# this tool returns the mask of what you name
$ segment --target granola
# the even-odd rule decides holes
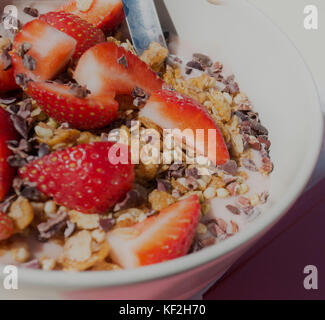
[[[189,253],[195,252],[233,236],[259,215],[268,198],[268,178],[274,168],[269,153],[271,144],[268,138],[268,130],[263,126],[248,97],[242,92],[233,75],[224,75],[222,64],[201,53],[194,53],[190,61],[168,54],[168,50],[153,42],[140,58],[149,67],[161,76],[165,88],[174,90],[199,102],[220,130],[230,156],[229,160],[215,167],[209,162],[188,163],[184,143],[177,147],[164,139],[163,128],[147,117],[141,117],[141,111],[151,96],[142,88],[135,85],[129,97],[121,96],[116,98],[120,105],[117,118],[108,125],[88,130],[73,127],[68,123],[58,121],[47,114],[41,106],[24,92],[16,92],[12,98],[8,93],[0,98],[0,107],[8,112],[19,137],[7,143],[11,153],[7,160],[12,168],[22,168],[35,161],[59,151],[87,144],[106,142],[130,144],[134,138],[134,132],[138,131],[140,149],[145,153],[153,150],[145,147],[158,143],[156,158],[160,162],[153,162],[151,157],[141,157],[141,161],[134,167],[135,178],[132,188],[106,211],[93,214],[87,214],[56,201],[35,184],[16,176],[9,192],[0,205],[1,210],[12,223],[13,227],[12,237],[4,240],[0,239],[0,264],[11,259],[22,267],[46,270],[80,271],[119,270],[121,266],[108,242],[108,234],[118,234],[119,229],[127,239],[136,239],[139,225],[157,218],[161,212],[171,207],[176,209],[182,200],[197,197],[200,205],[199,219]],[[135,50],[129,40],[121,41],[118,30],[106,40],[127,51],[116,62],[127,71],[131,63],[128,54],[134,54]],[[91,92],[86,87],[77,85],[72,78],[71,71],[64,75],[66,84],[70,81],[70,93],[81,99],[87,99]],[[25,68],[33,72],[37,66],[37,61],[27,54],[33,48],[26,42],[20,49]],[[55,242],[55,246],[61,248],[60,255],[53,255],[49,249],[38,255],[28,239],[32,238],[37,242],[38,248],[49,242]],[[1,38],[1,55],[5,71],[13,66],[7,48],[10,44],[10,39]],[[16,74],[16,82],[25,88],[30,80],[23,74]],[[37,9],[25,8],[25,12],[34,17],[40,16]],[[55,83],[62,83],[63,77],[58,77]],[[166,145],[170,153],[163,152]],[[160,134],[157,139],[155,132]]]

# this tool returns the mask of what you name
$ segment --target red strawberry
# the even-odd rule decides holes
[[[21,73],[26,74],[28,78],[35,80],[48,80],[53,78],[65,68],[73,55],[75,51],[77,43],[75,39],[64,33],[39,20],[33,20],[25,25],[21,31],[16,36],[14,44],[15,53],[13,56],[13,63],[16,75]]]
[[[2,62],[0,58],[0,92],[5,92],[17,89],[19,88],[15,81],[14,72],[12,67],[5,71],[3,62]]]
[[[18,140],[18,134],[14,128],[14,127],[8,113],[4,109],[0,107],[0,202],[3,201],[6,195],[11,188],[12,182],[16,172],[14,168],[10,167],[6,159],[13,153],[9,149],[7,145],[7,141],[14,140]]]
[[[151,95],[150,99],[140,113],[140,117],[148,118],[159,126],[164,129],[180,129],[183,133],[183,135],[174,134],[175,139],[182,139],[187,138],[188,143],[188,147],[192,148],[195,146],[196,152],[209,158],[214,164],[219,165],[225,163],[229,158],[229,153],[223,137],[218,127],[203,106],[189,97],[172,90],[160,90]],[[203,134],[198,134],[195,141],[196,131],[201,129]]]
[[[14,228],[12,220],[6,215],[2,212],[0,212],[0,241],[8,239],[13,233]]]
[[[124,19],[124,14],[122,2],[121,0],[70,0],[69,3],[60,8],[60,10],[70,13],[72,13],[76,15],[99,28],[100,28],[104,31],[109,31],[113,29],[121,23]]]
[[[81,85],[85,85],[90,89],[92,93],[99,94],[109,91],[113,91],[117,94],[131,94],[135,86],[140,87],[149,94],[153,91],[160,89],[162,87],[163,81],[142,61],[135,55],[112,42],[107,42],[95,46],[87,51],[80,59],[75,71],[74,76],[75,80]]]
[[[39,19],[47,23],[56,29],[60,31],[65,33],[75,39],[77,42],[76,50],[73,56],[73,59],[79,59],[82,54],[87,50],[95,45],[106,41],[105,35],[102,31],[86,21],[73,14],[66,13],[61,11],[62,12],[50,12],[46,14],[40,16]]]
[[[75,91],[72,86],[51,82],[34,82],[30,81],[28,85],[27,93],[35,100],[45,113],[60,123],[65,122],[69,123],[72,127],[85,130],[101,128],[107,125],[118,117],[118,104],[114,99],[114,95],[97,96],[89,95],[87,96],[84,89],[77,87]],[[86,97],[83,96],[84,93]]]
[[[161,262],[183,256],[187,254],[192,243],[200,217],[200,206],[197,194],[178,202],[162,210],[157,216],[153,216],[130,228],[118,228],[108,233],[107,239],[111,247],[111,256],[113,261],[125,268],[133,268]]]
[[[105,213],[116,203],[121,200],[132,187],[134,176],[133,165],[129,162],[130,157],[127,145],[114,144],[110,142],[97,142],[95,143],[85,144],[52,153],[49,155],[28,164],[19,170],[19,175],[24,179],[36,183],[39,190],[49,197],[53,197],[57,203],[84,213]]]

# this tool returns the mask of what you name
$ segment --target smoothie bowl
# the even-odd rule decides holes
[[[171,298],[188,298],[222,275],[232,264],[280,219],[302,191],[316,163],[322,140],[322,116],[312,78],[299,55],[284,35],[274,27],[270,21],[248,3],[232,1],[217,4],[206,1],[156,1],[163,27],[168,33],[169,50],[154,42],[139,58],[123,28],[123,13],[120,1],[95,0],[91,1],[14,1],[10,3],[18,8],[19,32],[2,30],[2,89],[0,114],[3,164],[1,168],[0,264],[18,266],[19,290],[11,291],[0,288],[1,297],[32,298],[148,299]],[[3,26],[12,23],[5,16]]]

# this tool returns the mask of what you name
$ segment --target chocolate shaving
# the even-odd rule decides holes
[[[86,98],[89,93],[90,95],[90,91],[85,87],[87,86],[82,86],[74,83],[70,83],[69,86],[69,92],[76,97],[82,99]]]
[[[64,231],[64,237],[67,238],[71,236],[74,232],[76,228],[76,224],[68,220],[67,219],[66,226],[66,227]]]
[[[49,145],[45,143],[41,143],[38,150],[38,157],[41,158],[49,154],[50,154],[51,150],[50,151],[50,147]]]
[[[26,88],[29,80],[25,74],[21,73],[20,73],[16,75],[15,78],[16,83],[24,89]]]
[[[6,105],[10,105],[14,103],[15,101],[16,103],[17,98],[15,97],[12,97],[8,98],[0,98],[0,103]]]
[[[99,223],[101,229],[106,232],[110,231],[114,226],[116,224],[116,220],[112,218],[100,218]]]
[[[200,53],[196,53],[194,54],[193,55],[193,61],[195,61],[199,63],[202,66],[206,68],[208,68],[212,66],[213,64],[212,60],[206,55]]]
[[[23,118],[21,116],[12,114],[10,117],[13,123],[15,128],[18,132],[23,138],[28,139],[28,128],[26,120]]]
[[[240,211],[238,208],[232,205],[226,205],[226,208],[232,213],[236,215],[240,215],[241,212]]]
[[[24,66],[25,66],[25,68],[31,71],[34,71],[36,68],[36,61],[32,56],[25,54],[23,57],[22,61]]]
[[[39,12],[36,8],[26,7],[23,10],[23,12],[31,16],[36,18],[37,17],[39,16]]]
[[[265,191],[261,193],[259,197],[262,204],[265,204],[267,201],[270,195],[269,192]]]
[[[149,96],[144,90],[138,87],[134,87],[132,91],[132,97],[134,98],[133,103],[134,106],[138,107],[143,104],[148,100]]]
[[[222,170],[229,174],[234,176],[235,175],[237,174],[238,167],[236,161],[232,160],[228,160],[225,164],[221,165],[218,166],[218,169]]]
[[[23,268],[34,269],[41,269],[41,266],[38,259],[34,259],[26,263],[24,263],[20,266]]]
[[[17,55],[23,58],[28,51],[32,48],[32,45],[30,43],[24,42],[23,42],[21,46],[17,48],[16,53],[17,51]]]
[[[167,175],[167,176],[169,179],[174,178],[179,178],[184,176],[185,172],[185,167],[181,164],[172,164],[169,168]]]
[[[3,65],[3,70],[5,71],[9,70],[12,66],[12,60],[10,55],[8,51],[6,50],[2,50],[1,56],[1,60]]]
[[[123,65],[126,70],[128,67],[128,63],[127,59],[125,55],[123,55],[119,58],[118,58],[117,62],[122,65]]]
[[[20,155],[12,155],[7,158],[7,161],[10,166],[14,168],[20,168],[26,165],[27,163],[27,161],[19,156]]]
[[[241,159],[241,162],[243,166],[247,169],[251,171],[256,172],[258,171],[258,169],[256,165],[253,160],[245,158]]]
[[[157,182],[157,187],[158,191],[169,192],[172,190],[172,186],[170,182],[168,180],[162,179],[158,179],[156,180]]]
[[[37,228],[39,232],[39,240],[41,241],[48,240],[52,237],[66,225],[66,221],[68,216],[67,212],[63,210],[60,210],[55,217],[50,219],[46,222],[40,223],[37,227]]]
[[[17,195],[13,194],[14,195],[10,195],[6,197],[4,201],[0,202],[0,211],[4,213],[6,213],[9,208],[13,202],[17,199]]]
[[[185,172],[185,176],[188,177],[192,177],[196,179],[199,179],[200,177],[199,172],[197,168],[193,167],[194,168],[186,168]]]
[[[200,71],[204,71],[204,69],[202,65],[197,61],[189,61],[186,65],[187,68],[191,69],[195,69]]]
[[[126,210],[126,209],[138,207],[145,202],[148,194],[148,191],[143,187],[141,185],[135,184],[133,189],[128,192],[122,202],[116,204],[114,208],[115,213],[116,212],[122,210]]]

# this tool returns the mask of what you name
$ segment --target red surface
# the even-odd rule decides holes
[[[221,280],[217,283],[204,295],[204,299],[304,299],[325,299],[325,180],[323,180],[303,195],[283,219],[253,248],[230,269]],[[302,284],[306,276],[303,272],[306,265],[315,265],[318,270],[318,290],[306,290]]]

